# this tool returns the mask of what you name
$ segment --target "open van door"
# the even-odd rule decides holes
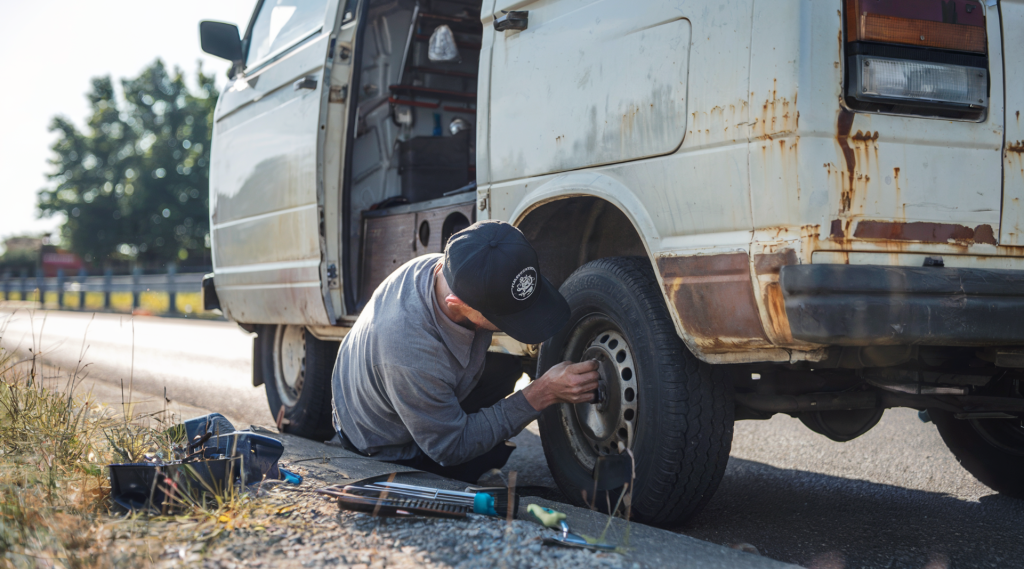
[[[344,14],[339,13],[340,0],[260,0],[243,39],[242,68],[219,99],[215,115],[210,182],[212,254],[217,294],[224,315],[241,323],[314,324],[327,325],[336,323],[340,307],[329,291],[337,286],[337,262],[328,250],[325,228],[324,144],[330,95],[341,90],[331,88],[331,69]]]

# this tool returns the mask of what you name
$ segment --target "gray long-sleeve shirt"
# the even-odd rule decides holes
[[[434,254],[419,257],[400,267],[380,285],[341,344],[332,379],[334,422],[354,446],[381,460],[400,460],[415,457],[419,449],[442,465],[460,464],[484,453],[502,441],[515,435],[539,415],[519,391],[493,406],[468,415],[458,405],[480,381],[486,352],[493,334],[485,330],[472,331],[453,322],[440,310],[434,293],[435,269],[442,256]]]

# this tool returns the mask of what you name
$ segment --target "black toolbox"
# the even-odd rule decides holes
[[[440,137],[417,137],[399,143],[399,171],[401,178],[402,196],[414,203],[439,198],[445,193],[465,186],[469,181],[469,137],[470,133],[467,129],[452,136]]]

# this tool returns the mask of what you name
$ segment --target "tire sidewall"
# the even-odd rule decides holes
[[[994,446],[975,430],[968,420],[957,419],[953,413],[936,409],[928,409],[929,414],[944,442],[962,466],[983,484],[1007,496],[1024,499],[1024,456],[1015,456]]]
[[[281,406],[285,408],[283,418],[288,420],[280,429],[288,433],[316,440],[328,440],[334,432],[328,417],[325,422],[323,411],[324,398],[331,398],[330,373],[315,373],[326,366],[333,370],[334,362],[321,361],[332,351],[317,343],[328,344],[318,340],[307,331],[305,333],[305,368],[303,386],[294,406],[286,406],[277,390],[277,384],[274,357],[275,341],[278,329],[281,325],[265,325],[262,329],[257,341],[261,342],[261,362],[267,399],[273,419],[276,420]]]
[[[561,331],[542,345],[538,360],[538,378],[553,365],[562,362],[562,350],[580,323],[596,315],[602,315],[613,322],[626,340],[631,350],[635,367],[634,376],[638,396],[636,428],[633,437],[632,451],[635,461],[634,496],[643,496],[649,483],[652,459],[659,452],[658,425],[660,394],[657,380],[660,363],[657,356],[665,357],[650,342],[655,333],[642,307],[629,289],[612,273],[599,267],[585,266],[560,289],[572,308],[569,321]],[[594,480],[590,471],[576,459],[559,413],[561,405],[553,405],[544,410],[539,420],[541,429],[545,436],[541,439],[547,456],[560,461],[560,468],[552,468],[552,472],[562,489],[569,488],[587,490],[588,499],[584,501],[582,492],[569,492],[567,498],[575,505],[582,507],[595,506],[606,513],[608,509],[607,498],[602,491],[594,504],[588,504],[593,498]],[[619,492],[609,492],[613,508]],[[634,508],[642,508],[642,504],[635,503]]]

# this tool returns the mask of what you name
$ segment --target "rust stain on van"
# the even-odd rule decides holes
[[[747,116],[748,101],[739,101],[732,104],[713,105],[708,111],[694,111],[690,113],[691,119],[687,134],[690,139],[690,144],[698,147],[724,141],[731,141],[746,140],[747,134],[745,128],[750,120]]]
[[[727,254],[679,257],[658,257],[657,264],[664,282],[666,295],[678,312],[683,326],[702,349],[710,353],[720,353],[772,346],[764,332],[755,300],[748,254],[740,252]]]
[[[766,137],[765,141],[760,144],[760,159],[765,187],[770,187],[776,184],[776,180],[781,180],[782,192],[781,196],[786,203],[795,203],[801,201],[801,186],[799,164],[799,148],[800,137],[792,134],[772,142],[771,136]]]
[[[869,131],[865,133],[859,130],[855,134],[849,137],[853,140],[860,141],[876,141],[879,137],[878,130],[873,133]]]
[[[631,136],[636,125],[637,117],[640,112],[640,108],[632,104],[623,115],[621,121],[620,130],[620,134],[624,136]]]
[[[884,239],[898,241],[916,241],[938,243],[947,243],[952,242],[963,245],[978,243],[996,245],[996,241],[992,227],[986,224],[980,225],[973,229],[967,226],[952,224],[943,224],[928,222],[915,222],[909,223],[874,221],[860,221],[853,237],[867,239]]]
[[[974,239],[975,243],[987,244],[992,245],[996,245],[997,241],[995,237],[993,228],[989,225],[985,224],[986,225],[980,225],[975,228],[975,234]]]
[[[1024,153],[1024,141],[1015,141],[1007,144],[1007,152],[1012,153],[1017,153],[1019,154]]]
[[[894,196],[894,203],[899,212],[898,216],[900,222],[905,222],[907,218],[906,213],[906,203],[902,200],[902,196],[900,182],[900,173],[901,169],[898,167],[894,167],[893,170]]]
[[[843,226],[843,220],[836,219],[831,222],[830,233],[830,237],[836,239],[845,239],[845,232]]]
[[[799,119],[799,113],[796,109],[797,103],[797,94],[794,93],[791,100],[785,97],[779,97],[777,93],[777,80],[773,80],[773,87],[761,108],[760,116],[754,118],[752,136],[756,139],[773,139],[773,137],[798,131]]]
[[[754,270],[760,290],[762,302],[767,312],[767,317],[765,321],[769,335],[776,344],[790,344],[794,342],[785,308],[785,300],[779,281],[780,270],[783,266],[798,264],[796,252],[790,248],[786,248],[773,253],[754,255]]]
[[[840,109],[837,116],[835,140],[840,149],[842,165],[837,167],[829,163],[825,164],[831,185],[838,190],[840,200],[838,213],[841,217],[849,213],[864,213],[865,205],[869,203],[869,190],[873,173],[876,179],[880,176],[878,140],[880,135],[878,131],[859,131],[851,133],[855,114],[844,109]]]
[[[762,293],[763,297],[763,301],[768,313],[768,321],[772,336],[776,343],[788,344],[792,344],[794,340],[785,307],[785,301],[780,283],[776,280],[763,286]]]
[[[854,113],[841,108],[837,118],[837,134],[836,139],[841,149],[845,165],[845,179],[842,186],[841,200],[841,213],[849,210],[852,204],[854,180],[857,162],[855,153],[848,141],[854,118]]]

